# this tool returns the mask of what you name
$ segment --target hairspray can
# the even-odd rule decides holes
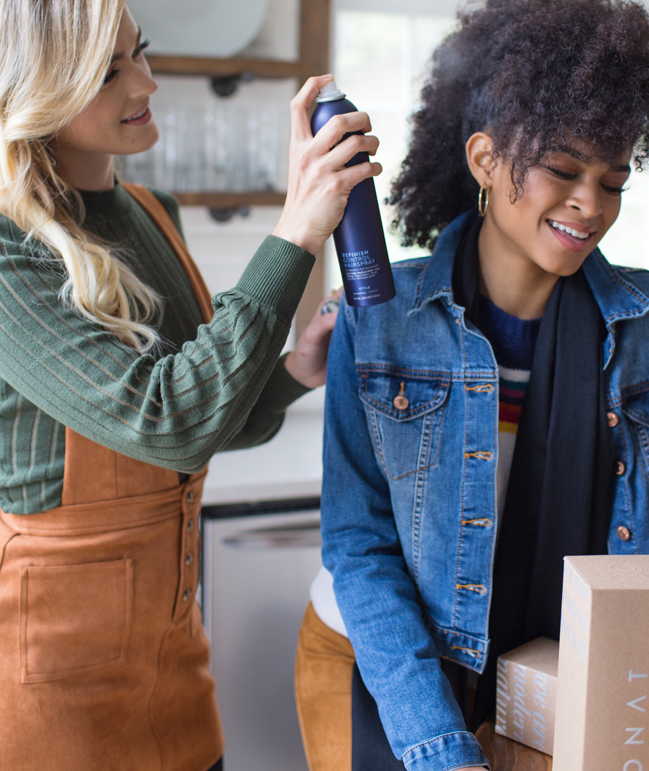
[[[342,221],[334,232],[334,240],[341,269],[346,297],[351,306],[368,306],[382,303],[394,297],[395,291],[380,214],[375,185],[372,177],[360,182],[351,192]],[[312,116],[311,125],[314,134],[334,115],[356,111],[357,109],[336,86],[334,82],[330,82],[320,92],[316,100],[316,108]],[[368,153],[358,153],[346,164],[349,166],[369,161]]]

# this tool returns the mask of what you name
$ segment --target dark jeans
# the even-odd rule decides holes
[[[358,668],[355,664],[352,679],[352,771],[403,771],[405,767],[403,763],[395,758],[391,750],[380,721],[377,705],[373,698],[367,690],[360,675]]]
[[[207,771],[223,771],[223,759],[220,759],[217,763],[210,767]]]

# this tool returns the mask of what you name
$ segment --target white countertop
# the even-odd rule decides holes
[[[270,442],[255,448],[217,454],[211,460],[203,494],[203,505],[218,505],[256,501],[319,496],[322,476],[322,442],[324,389],[320,388],[307,394],[288,409],[283,427]]]

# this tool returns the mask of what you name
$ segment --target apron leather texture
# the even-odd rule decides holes
[[[61,506],[39,514],[15,515],[0,512],[0,768],[15,771],[205,771],[222,756],[222,736],[208,664],[209,650],[195,597],[199,574],[199,522],[204,471],[180,483],[179,474],[123,456],[66,428],[65,472]],[[163,206],[148,190],[130,185],[126,187],[166,235],[188,275],[206,322],[211,315],[210,295]]]

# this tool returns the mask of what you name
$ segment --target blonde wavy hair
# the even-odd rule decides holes
[[[26,233],[26,241],[39,241],[64,265],[68,276],[61,290],[61,299],[84,317],[102,326],[143,354],[158,342],[158,333],[149,325],[159,311],[160,299],[152,289],[139,280],[129,267],[81,226],[86,213],[80,195],[58,175],[50,145],[52,138],[90,103],[101,88],[112,57],[125,4],[124,0],[0,0],[0,210]]]

